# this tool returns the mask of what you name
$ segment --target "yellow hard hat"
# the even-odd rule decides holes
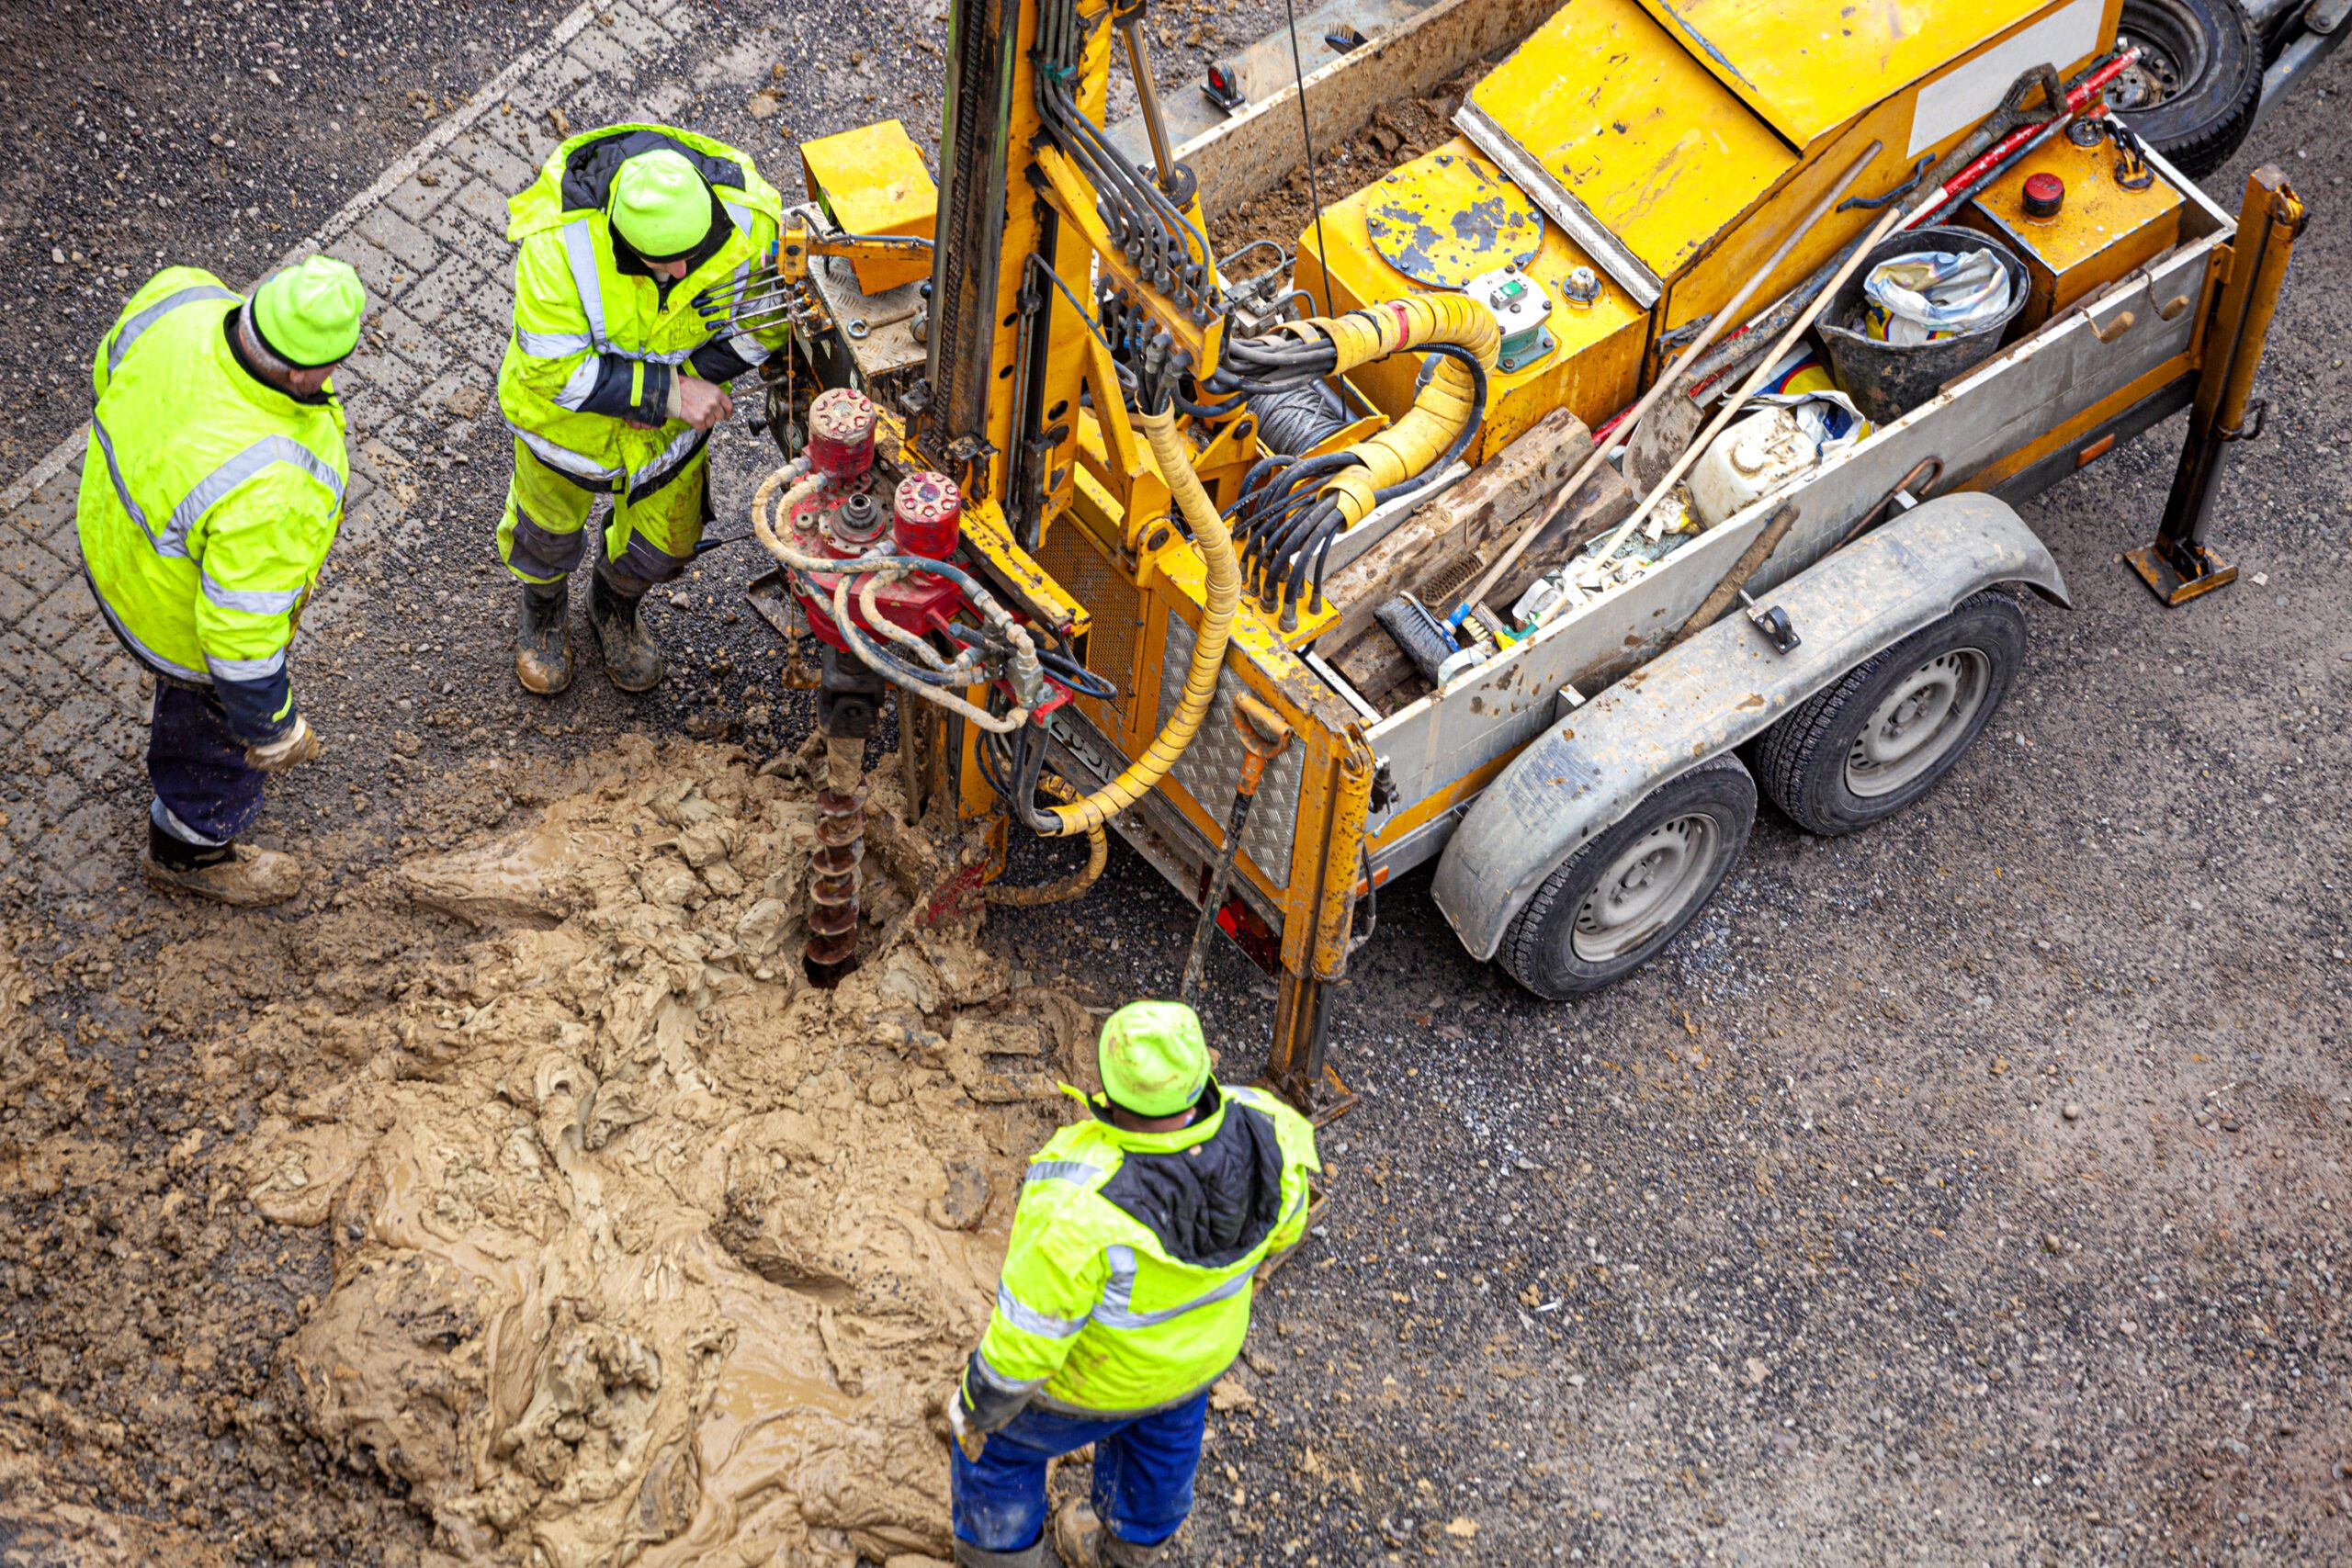
[[[1167,1117],[1190,1107],[1202,1094],[1209,1075],[1209,1058],[1201,1024],[1195,1010],[1182,1002],[1144,999],[1121,1008],[1106,1018],[1098,1039],[1098,1063],[1106,1095],[1117,1105],[1143,1117]]]
[[[615,230],[640,256],[655,260],[672,259],[691,251],[702,241],[711,226],[709,189],[691,163],[675,150],[662,148],[634,155],[621,164],[615,176],[610,199],[610,219]]]
[[[266,278],[254,292],[251,321],[270,350],[297,367],[313,368],[336,363],[348,355],[356,345],[367,302],[365,289],[355,269],[347,262],[314,254]]]

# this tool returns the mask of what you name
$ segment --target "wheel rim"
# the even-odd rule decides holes
[[[1911,672],[1872,711],[1849,750],[1843,774],[1848,790],[1857,796],[1870,799],[1900,790],[1937,768],[1969,733],[1988,689],[1991,660],[1982,650],[1963,647],[1938,655]]]
[[[2141,59],[2109,84],[2103,96],[2110,109],[2126,112],[2145,112],[2169,100],[2199,77],[2206,66],[2207,43],[2195,23],[2174,13],[2170,6],[2129,6],[2117,35],[2117,50],[2141,49]]]
[[[1606,963],[1638,948],[1668,926],[1710,889],[1709,874],[1723,830],[1712,815],[1691,813],[1668,820],[1632,843],[1609,867],[1577,911],[1570,943],[1576,956],[1586,963]]]

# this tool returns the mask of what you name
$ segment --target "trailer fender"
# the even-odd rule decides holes
[[[1556,866],[1660,784],[1743,743],[1859,663],[1951,612],[1963,600],[1993,584],[2019,581],[2062,607],[2071,605],[2058,567],[2048,550],[2007,504],[1988,495],[1962,492],[1926,502],[1758,597],[1758,604],[1782,607],[1802,641],[1781,655],[1739,609],[1608,688],[1526,747],[1468,810],[1440,860],[1432,886],[1436,901],[1470,953],[1491,960],[1511,922]]]

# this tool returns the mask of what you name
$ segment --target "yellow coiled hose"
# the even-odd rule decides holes
[[[1342,449],[1361,462],[1332,476],[1318,487],[1320,493],[1335,502],[1351,527],[1373,511],[1374,492],[1423,472],[1446,451],[1474,416],[1476,379],[1467,367],[1450,357],[1443,358],[1406,414],[1385,432]],[[1333,341],[1340,375],[1395,353],[1442,344],[1464,348],[1491,377],[1498,356],[1500,333],[1491,312],[1484,304],[1458,293],[1415,294],[1371,305],[1337,318],[1318,318],[1290,326],[1294,336],[1317,330]]]
[[[1069,836],[1097,829],[1147,795],[1167,773],[1200,729],[1211,705],[1242,589],[1239,567],[1227,525],[1199,480],[1170,410],[1134,415],[1134,423],[1142,431],[1203,559],[1205,576],[1204,604],[1183,689],[1174,710],[1148,748],[1114,779],[1076,802],[1047,808],[1058,824],[1055,836]]]

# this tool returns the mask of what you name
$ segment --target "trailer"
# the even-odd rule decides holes
[[[2277,169],[2257,172],[2233,213],[2114,120],[2099,95],[2138,57],[2116,49],[2120,0],[1758,7],[1724,0],[1567,0],[1462,104],[1458,138],[1334,200],[1238,280],[1209,252],[1199,175],[1215,134],[1172,138],[1153,97],[1140,6],[1099,0],[956,0],[939,190],[892,126],[805,148],[810,200],[786,234],[776,278],[798,345],[769,398],[789,461],[754,514],[780,569],[753,596],[780,626],[820,637],[820,716],[837,759],[811,926],[854,941],[858,748],[886,694],[900,705],[903,762],[939,818],[978,836],[970,875],[940,907],[967,908],[1020,829],[1067,836],[1114,829],[1279,983],[1266,1078],[1296,1103],[1333,1114],[1349,1098],[1324,1054],[1331,996],[1384,885],[1433,861],[1432,896],[1467,950],[1544,997],[1566,999],[1623,976],[1665,949],[1735,869],[1762,799],[1819,833],[1862,829],[1929,792],[1991,719],[2026,657],[2019,591],[2064,605],[2072,591],[2014,505],[2186,408],[2192,414],[2171,502],[2132,564],[2150,590],[2180,605],[2234,577],[2210,540],[2214,479],[2232,444],[2260,432],[2252,378],[2304,209]],[[1661,532],[1637,570],[1525,615],[1529,590],[1594,548],[1641,536],[1662,505],[1597,457],[1630,431],[1747,412],[1750,373],[1703,364],[1851,305],[1863,248],[1916,211],[2007,254],[2019,297],[1998,344],[1702,529]],[[933,482],[954,488],[961,532],[917,555],[829,520],[848,494]],[[1385,49],[1433,81],[1397,35],[1350,46],[1283,100],[1360,103]],[[1143,86],[1143,156],[1102,129],[1115,35]],[[1425,8],[1465,40],[1489,38],[1458,1]],[[1228,191],[1264,178],[1255,152],[1223,160]],[[1272,105],[1238,118],[1263,143]]]

